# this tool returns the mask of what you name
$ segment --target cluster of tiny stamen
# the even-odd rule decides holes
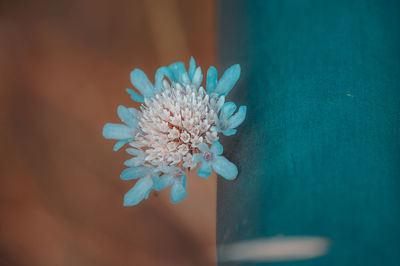
[[[181,166],[184,168],[193,167],[192,157],[193,153],[198,152],[198,145],[203,142],[211,144],[218,139],[218,133],[210,129],[215,125],[214,116],[218,112],[217,99],[208,95],[205,91],[203,87],[196,88],[190,85],[182,85],[178,83],[170,84],[164,81],[163,86],[163,91],[153,97],[145,99],[145,103],[141,106],[142,112],[139,118],[139,131],[135,139],[131,145],[142,149],[145,153],[145,161],[155,166],[162,165],[172,165]]]

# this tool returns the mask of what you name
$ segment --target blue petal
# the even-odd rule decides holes
[[[138,110],[134,108],[128,108],[128,109],[135,118],[139,117],[139,116],[141,112]]]
[[[172,166],[162,165],[163,166],[158,166],[156,169],[157,172],[169,173],[173,171],[176,167]]]
[[[126,160],[124,163],[125,166],[130,167],[137,166],[136,163],[136,158],[133,158]]]
[[[147,174],[148,170],[146,167],[142,166],[136,166],[138,167],[133,167],[125,169],[121,174],[120,177],[123,180],[129,180],[134,179],[145,176]]]
[[[231,128],[235,128],[237,127],[245,120],[247,107],[245,106],[240,106],[240,107],[237,113],[230,118],[229,119],[230,126]]]
[[[158,91],[162,91],[162,82],[165,78],[165,75],[171,82],[175,82],[176,81],[174,77],[174,75],[170,68],[163,66],[165,67],[160,67],[157,71],[155,75],[155,87]]]
[[[132,138],[132,129],[125,125],[120,124],[116,124],[108,123],[104,126],[103,131],[103,136],[107,139],[111,139],[124,140]]]
[[[141,156],[137,156],[128,160],[127,159],[124,163],[124,165],[129,167],[138,166],[144,164],[144,157],[143,155]]]
[[[208,145],[203,142],[199,144],[198,147],[200,151],[205,152],[209,152],[210,150],[208,146]]]
[[[160,191],[168,187],[173,183],[173,179],[171,176],[167,175],[159,177],[154,177],[153,180],[153,189],[157,191]]]
[[[190,60],[189,68],[188,73],[189,79],[192,80],[193,78],[194,73],[196,69],[196,63],[193,57],[191,57]]]
[[[178,62],[171,64],[169,67],[173,73],[174,77],[177,82],[183,83],[183,80],[185,80],[189,81],[189,78],[186,72],[186,70],[183,62]]]
[[[211,66],[208,70],[207,72],[207,76],[206,87],[208,94],[209,94],[213,93],[216,87],[217,83],[217,78],[218,76],[217,71],[215,67]]]
[[[128,139],[119,141],[114,145],[113,149],[114,151],[118,151],[121,148],[127,143],[132,140],[134,139],[132,138],[133,139]]]
[[[192,85],[196,88],[198,88],[200,85],[202,81],[203,77],[201,69],[201,67],[198,67],[195,72],[192,80]]]
[[[123,122],[129,126],[131,127],[135,127],[138,125],[138,121],[136,117],[125,107],[121,105],[119,105],[117,111],[118,115],[122,122]]]
[[[154,94],[153,85],[149,80],[145,73],[141,70],[140,69],[136,69],[131,72],[131,82],[140,92],[144,97],[149,97],[153,95]]]
[[[223,148],[222,144],[218,141],[216,141],[212,144],[211,148],[211,152],[215,153],[213,154],[221,155],[223,152]]]
[[[185,175],[182,179],[182,182],[175,182],[171,190],[171,202],[173,203],[177,203],[184,199],[185,198],[187,194],[186,189],[186,177]]]
[[[135,92],[134,90],[127,88],[126,90],[130,95],[132,100],[133,100],[137,102],[144,102],[144,97]]]
[[[186,72],[182,74],[180,78],[181,85],[182,84],[189,84],[190,82],[190,80],[188,75]]]
[[[131,148],[127,148],[129,149],[126,149],[126,152],[131,155],[135,156],[139,156],[144,152],[141,150]]]
[[[211,174],[211,166],[209,162],[203,161],[199,168],[198,167],[197,174],[201,177],[206,178],[210,176]]]
[[[222,131],[222,134],[225,136],[231,136],[235,134],[236,134],[237,130],[235,129],[230,128],[230,129]]]
[[[127,192],[124,197],[124,206],[132,206],[136,205],[141,202],[144,198],[147,198],[150,191],[151,191],[152,185],[153,183],[151,178],[141,178],[135,185],[132,189]]]
[[[233,87],[239,78],[240,76],[240,67],[237,63],[226,70],[225,72],[218,82],[215,91],[218,95],[221,95],[226,96],[230,91]]]
[[[197,154],[193,154],[193,156],[192,161],[196,163],[201,162],[204,160],[203,155],[199,153],[195,153]]]
[[[146,194],[144,198],[144,199],[148,199],[149,195],[151,191],[151,189],[149,189]]]
[[[218,98],[217,105],[217,111],[219,111],[221,109],[225,102],[225,96],[221,96]]]
[[[225,157],[221,156],[215,156],[214,160],[212,163],[212,167],[216,173],[229,180],[236,178],[238,171],[236,165],[226,159]]]
[[[181,179],[180,181],[182,186],[186,189],[187,179],[186,174],[184,174]]]
[[[232,115],[236,110],[236,104],[232,102],[225,102],[221,109],[221,115],[222,115],[226,118],[228,118],[232,116]]]

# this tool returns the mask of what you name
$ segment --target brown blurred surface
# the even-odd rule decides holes
[[[169,203],[169,191],[160,192],[136,207],[126,208],[122,206],[123,196],[135,183],[120,181],[119,175],[128,156],[122,151],[116,153],[112,151],[113,142],[102,138],[102,127],[107,122],[118,122],[116,109],[119,104],[130,106],[134,105],[123,89],[130,87],[129,74],[133,68],[142,68],[152,79],[157,67],[183,60],[186,64],[192,54],[204,70],[214,63],[214,1],[158,1],[52,0],[38,1],[8,0],[0,2],[0,131],[1,140],[0,161],[0,265],[215,265],[215,255],[212,251],[215,246],[216,177],[205,180],[198,177],[188,177],[188,198],[178,204]]]

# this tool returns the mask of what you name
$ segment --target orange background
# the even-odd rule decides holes
[[[150,199],[135,207],[122,207],[123,195],[135,184],[118,179],[124,162],[129,156],[122,151],[116,153],[112,151],[113,142],[102,138],[102,127],[107,122],[118,122],[116,111],[118,105],[135,106],[124,89],[130,87],[129,73],[135,68],[142,68],[152,80],[157,67],[179,61],[187,63],[192,54],[203,70],[215,64],[215,12],[214,1],[157,0],[143,1],[70,0],[24,1],[9,0],[0,2],[0,132],[1,136],[0,163],[0,265],[86,265],[215,265],[216,177],[205,179],[192,176],[188,178],[188,197],[182,202],[175,205],[169,202],[169,191],[152,194]]]

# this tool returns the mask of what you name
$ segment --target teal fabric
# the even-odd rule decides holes
[[[294,262],[276,263],[276,265],[400,265],[400,1],[383,1],[375,0],[351,1],[345,0],[305,1],[287,0],[263,1],[221,0],[219,4],[219,58],[222,69],[238,62],[242,68],[242,76],[228,97],[239,105],[248,105],[247,118],[236,135],[224,141],[225,156],[239,167],[239,175],[237,181],[218,180],[218,211],[217,240],[219,245],[242,240],[281,235],[323,236],[332,240],[331,250],[326,256],[314,259]],[[241,263],[221,263],[221,265],[265,265],[245,262]]]

